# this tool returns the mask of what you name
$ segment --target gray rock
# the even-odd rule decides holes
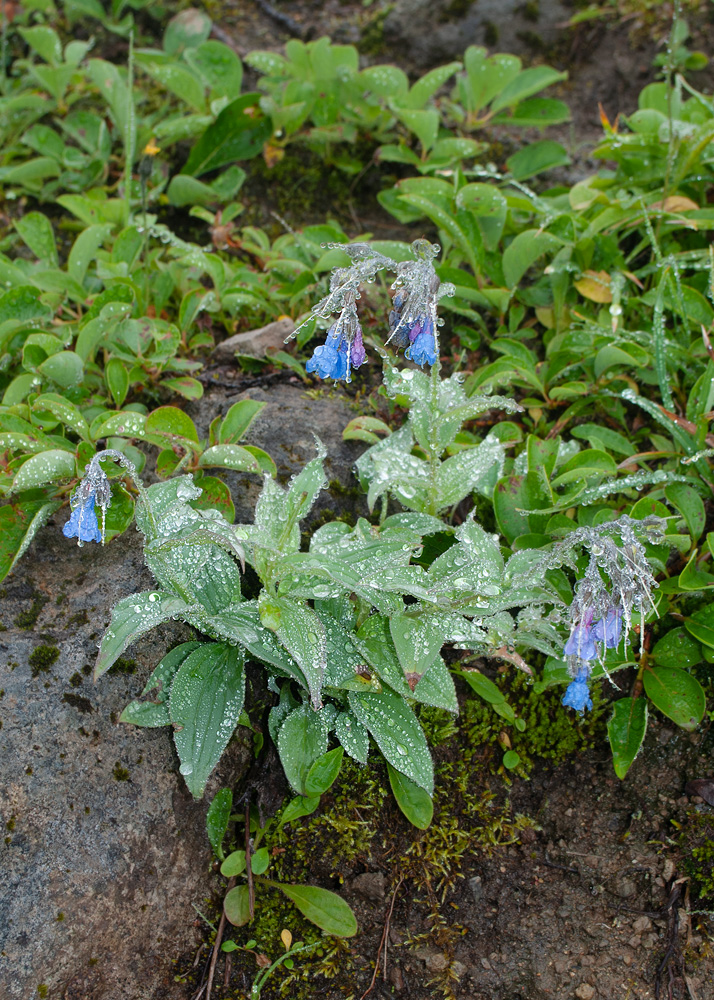
[[[295,327],[291,318],[285,317],[263,327],[234,335],[216,345],[211,354],[212,360],[219,363],[228,363],[234,361],[237,354],[248,355],[260,358],[265,356],[269,348],[280,349],[284,347],[284,342],[294,331]]]
[[[179,1000],[186,990],[174,981],[172,959],[197,945],[201,929],[192,903],[204,911],[217,886],[210,869],[210,851],[205,834],[206,805],[218,786],[235,783],[250,764],[253,751],[236,737],[211,779],[204,802],[194,803],[184,786],[168,729],[137,729],[115,721],[126,703],[139,694],[147,675],[167,649],[188,637],[188,630],[178,622],[153,631],[126,652],[131,659],[94,684],[90,676],[99,641],[115,602],[135,590],[150,589],[154,582],[143,565],[140,537],[133,528],[105,548],[90,544],[81,548],[61,535],[65,512],[46,527],[2,587],[0,650],[0,814],[6,837],[0,848],[0,996],[5,1000],[28,1000],[44,983],[50,996],[71,1000]],[[250,394],[268,403],[248,438],[274,455],[283,481],[315,454],[312,430],[320,434],[330,450],[328,476],[352,487],[351,467],[363,446],[341,441],[341,431],[352,414],[340,399],[308,399],[299,387],[283,386]],[[239,520],[250,520],[260,483],[257,477],[226,475],[233,490]],[[211,419],[240,397],[219,392],[207,396],[191,409],[204,435]],[[356,506],[352,493],[343,491],[322,498],[320,511]]]
[[[355,877],[350,884],[350,889],[358,895],[366,899],[374,901],[382,901],[385,897],[386,882],[384,873],[378,872],[366,872]]]
[[[390,47],[399,51],[402,57],[421,69],[461,57],[466,47],[473,44],[485,46],[492,52],[505,52],[530,55],[555,41],[571,15],[569,8],[558,0],[540,0],[535,4],[526,4],[521,0],[480,0],[476,2],[455,4],[453,0],[397,0],[384,22],[384,36]]]

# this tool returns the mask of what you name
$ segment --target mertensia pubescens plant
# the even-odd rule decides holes
[[[245,663],[248,658],[263,665],[276,700],[268,724],[292,789],[309,800],[319,795],[343,752],[364,763],[373,744],[385,756],[398,800],[433,794],[434,776],[431,754],[417,716],[420,704],[457,713],[455,683],[441,653],[446,645],[478,657],[507,659],[530,674],[534,654],[562,658],[573,678],[563,701],[580,712],[589,706],[591,668],[607,648],[627,639],[635,612],[649,612],[654,581],[642,547],[658,533],[658,519],[639,522],[626,518],[571,532],[548,549],[509,551],[499,536],[486,531],[464,505],[475,493],[489,499],[504,469],[505,453],[496,425],[478,444],[460,449],[454,443],[464,423],[490,411],[515,412],[519,405],[504,396],[466,396],[458,374],[440,378],[437,303],[451,288],[440,283],[432,262],[439,248],[420,239],[409,261],[397,263],[363,243],[345,246],[352,263],[335,271],[329,294],[314,309],[309,321],[326,320],[329,333],[307,366],[322,378],[347,379],[366,357],[357,307],[361,286],[385,270],[394,274],[392,307],[383,351],[385,389],[409,410],[401,428],[363,453],[356,466],[371,510],[382,499],[378,524],[361,517],[353,528],[339,520],[318,527],[302,550],[300,527],[325,483],[323,445],[316,439],[316,456],[285,486],[266,475],[252,524],[230,525],[220,513],[193,508],[200,493],[189,474],[144,488],[125,456],[109,450],[94,456],[78,489],[66,533],[82,542],[102,539],[94,505],[104,512],[111,501],[110,483],[101,463],[114,459],[123,466],[138,493],[136,521],[157,589],[120,600],[101,644],[95,675],[102,675],[133,641],[160,623],[179,618],[196,630],[196,639],[179,645],[163,658],[146,683],[142,701],[131,702],[121,719],[142,726],[172,725],[182,774],[195,797],[200,794],[244,713]],[[257,599],[243,599],[240,570],[245,560],[253,567],[262,585]],[[397,368],[387,349],[395,347],[419,367]],[[561,567],[570,568],[575,598],[565,592],[570,584]]]

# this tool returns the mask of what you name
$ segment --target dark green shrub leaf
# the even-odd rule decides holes
[[[306,794],[311,797],[320,796],[330,788],[338,776],[341,767],[343,756],[343,747],[337,747],[317,759],[309,769],[305,782],[304,789]]]
[[[357,933],[357,923],[352,909],[340,896],[328,890],[313,886],[302,886],[271,882],[270,884],[280,889],[294,904],[306,918],[329,934],[340,937],[350,937]]]
[[[432,820],[433,814],[433,802],[431,796],[422,788],[387,763],[390,784],[396,801],[400,809],[412,825],[423,830],[428,828]]]
[[[215,795],[207,812],[206,823],[208,839],[215,853],[220,860],[224,857],[222,846],[230,818],[233,798],[231,790],[227,788],[221,788]]]
[[[696,728],[703,716],[707,704],[704,692],[697,680],[684,670],[661,666],[645,669],[643,680],[646,693],[658,709],[678,725],[685,729],[692,730]]]
[[[646,732],[648,715],[646,697],[620,699],[613,704],[613,714],[608,723],[608,737],[612,751],[614,771],[620,779],[624,778],[633,762],[642,744]]]

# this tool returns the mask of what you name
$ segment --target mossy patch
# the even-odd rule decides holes
[[[39,594],[35,594],[30,608],[22,612],[16,617],[14,622],[17,627],[24,630],[30,630],[34,627],[41,612],[48,600],[46,596]]]
[[[136,673],[137,667],[136,660],[119,657],[109,669],[108,673],[113,674],[132,675]]]
[[[41,672],[48,672],[52,664],[54,664],[60,655],[60,651],[56,646],[40,645],[33,650],[29,657],[28,661],[31,667],[33,677],[38,677]]]

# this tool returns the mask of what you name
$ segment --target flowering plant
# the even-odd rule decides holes
[[[661,539],[662,519],[626,517],[577,528],[567,517],[559,539],[543,549],[508,547],[476,521],[473,512],[454,519],[455,507],[475,492],[493,500],[498,517],[506,516],[498,498],[508,436],[495,429],[471,447],[454,447],[463,423],[490,410],[519,411],[517,403],[499,396],[467,397],[458,375],[440,378],[437,302],[450,288],[440,284],[433,265],[437,247],[417,240],[410,260],[398,264],[363,243],[346,247],[353,263],[335,272],[329,293],[312,312],[330,323],[327,340],[308,363],[321,377],[346,379],[365,356],[357,307],[361,285],[385,268],[396,273],[387,340],[432,370],[396,369],[385,353],[385,390],[409,405],[403,427],[366,451],[356,464],[371,509],[382,498],[379,521],[331,522],[314,530],[307,551],[301,550],[299,526],[325,483],[324,447],[285,488],[266,475],[252,524],[232,525],[219,513],[194,508],[200,493],[189,474],[144,488],[125,455],[109,451],[95,455],[77,492],[66,532],[82,542],[101,538],[94,505],[104,514],[112,493],[101,462],[109,457],[121,463],[137,490],[137,525],[145,538],[145,559],[160,589],[120,600],[101,644],[95,675],[105,672],[129,644],[160,622],[177,617],[196,629],[197,639],[176,647],[155,667],[142,696],[124,711],[121,720],[147,726],[172,725],[182,773],[193,795],[199,796],[243,714],[246,658],[262,663],[278,700],[270,711],[268,727],[296,798],[295,814],[311,810],[338,772],[344,752],[365,763],[372,741],[387,761],[390,782],[401,808],[416,825],[429,825],[434,778],[431,755],[415,709],[423,704],[458,712],[454,679],[441,654],[445,644],[487,659],[507,660],[531,676],[533,654],[547,657],[545,668],[569,684],[563,703],[580,712],[591,705],[589,682],[596,676],[632,664],[628,648],[614,665],[607,657],[637,627],[633,618],[655,615],[652,591],[656,585],[645,548]],[[478,668],[455,668],[477,693],[515,719],[501,692]],[[244,600],[239,574],[246,561],[254,568],[262,588],[256,600]],[[562,566],[577,579],[574,597]],[[570,623],[570,636],[564,643],[562,622]],[[401,508],[390,515],[388,505],[396,500]]]

